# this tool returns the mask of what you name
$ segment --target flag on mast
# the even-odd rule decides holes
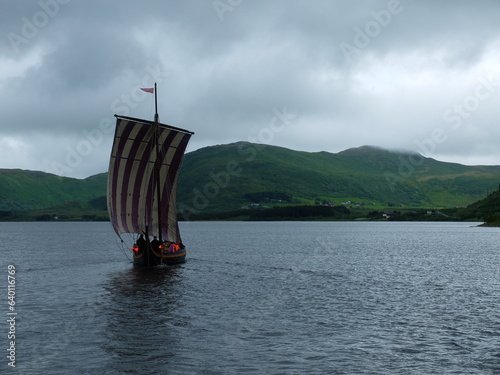
[[[142,91],[150,93],[154,93],[154,88],[140,88]]]

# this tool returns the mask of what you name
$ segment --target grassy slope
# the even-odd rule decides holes
[[[294,151],[279,147],[240,143],[207,147],[187,154],[179,177],[178,200],[180,208],[202,212],[236,210],[250,203],[245,195],[249,193],[275,192],[293,195],[292,205],[313,204],[316,199],[329,200],[336,204],[349,200],[353,201],[374,202],[380,206],[386,206],[390,203],[418,207],[445,207],[466,206],[484,197],[487,191],[495,191],[500,181],[500,167],[474,167],[442,162],[409,154],[391,152],[371,147],[362,147],[348,150],[335,154],[324,152],[313,153]],[[0,170],[0,211],[13,210],[40,210],[33,213],[39,215],[57,214],[62,217],[61,212],[69,218],[84,214],[102,217],[105,213],[106,174],[95,175],[84,180],[60,177],[40,172],[13,170]],[[87,202],[100,197],[97,204]]]
[[[363,147],[334,154],[324,152],[312,153],[293,151],[284,148],[241,143],[209,147],[191,153],[186,156],[179,183],[178,201],[193,209],[214,210],[236,209],[248,203],[244,197],[244,193],[263,192],[280,192],[292,194],[296,203],[312,203],[317,198],[330,200],[337,204],[346,199],[361,201],[373,201],[384,204],[390,203],[427,207],[439,207],[464,206],[483,197],[487,191],[497,187],[500,180],[500,167],[473,167],[441,162],[431,159],[395,153],[370,147]],[[228,165],[237,166],[239,172],[238,176],[232,175],[221,184],[220,176],[227,176]]]
[[[105,194],[106,179],[108,175],[104,174],[95,175],[83,180],[71,178],[61,177],[51,174],[40,172],[15,169],[11,170],[2,169],[0,172],[0,210],[28,210],[39,209],[76,201],[76,202],[89,201]]]
[[[491,225],[500,226],[500,189],[488,195],[486,198],[485,198],[470,205],[463,209],[458,210],[457,215],[463,220],[483,219]]]

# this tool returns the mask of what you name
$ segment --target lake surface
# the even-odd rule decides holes
[[[322,222],[182,222],[181,232],[188,249],[188,262],[179,266],[145,270],[133,267],[127,258],[129,251],[120,247],[109,223],[0,223],[0,273],[2,281],[0,304],[0,346],[4,354],[0,360],[0,373],[23,374],[374,374],[499,374],[500,368],[500,228],[480,228],[471,223]],[[16,368],[8,367],[9,339],[7,275],[8,265],[15,265],[15,342]]]

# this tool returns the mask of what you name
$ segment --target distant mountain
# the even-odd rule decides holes
[[[500,166],[466,166],[454,163],[440,162],[414,153],[402,151],[391,151],[369,146],[350,149],[338,153],[318,152],[301,152],[280,147],[240,142],[231,144],[206,147],[187,154],[182,167],[177,192],[179,211],[183,211],[186,217],[193,213],[237,210],[243,207],[282,205],[308,205],[323,204],[336,206],[344,202],[372,205],[378,207],[464,207],[485,197],[487,193],[496,190],[500,181]],[[68,219],[77,217],[79,213],[88,217],[105,217],[106,172],[82,180],[57,176],[41,172],[2,169],[0,173],[0,215],[9,216],[11,211],[35,210],[37,217],[54,216],[66,211]]]
[[[328,201],[337,205],[345,201],[360,202],[373,202],[384,205],[423,207],[446,207],[465,206],[484,197],[488,191],[495,189],[500,181],[500,166],[466,166],[454,163],[440,162],[415,153],[390,151],[370,146],[349,149],[338,153],[318,152],[314,153],[295,151],[279,147],[240,142],[231,144],[207,147],[187,154],[181,171],[178,193],[179,208],[188,212],[232,210],[252,203],[266,203],[275,194],[290,197],[290,202],[297,204],[313,204],[319,201]],[[248,198],[262,196],[261,202]]]
[[[0,210],[4,211],[9,210],[31,210],[44,208],[58,205],[70,202],[85,202],[99,197],[105,194],[107,173],[98,174],[82,180],[73,178],[62,177],[47,173],[34,171],[15,169],[0,169]]]

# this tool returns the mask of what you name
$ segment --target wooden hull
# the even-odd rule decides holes
[[[186,254],[186,249],[170,254],[166,253],[159,253],[155,252],[150,249],[146,249],[142,252],[138,252],[137,254],[134,254],[134,258],[133,262],[135,266],[151,267],[163,265],[173,265],[183,263],[185,262]]]

